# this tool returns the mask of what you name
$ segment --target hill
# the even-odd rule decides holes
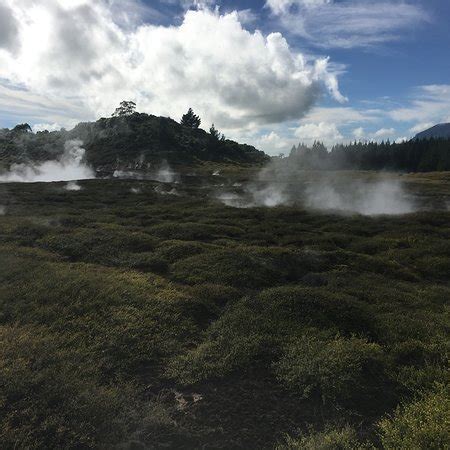
[[[445,123],[443,124],[439,124],[432,127],[417,134],[414,139],[418,140],[429,139],[445,139],[450,138],[450,123]]]
[[[127,116],[107,118],[102,118],[95,122],[80,123],[70,131],[63,130],[55,132],[46,131],[33,133],[27,124],[19,125],[12,130],[0,130],[0,166],[7,167],[15,163],[41,162],[58,158],[63,154],[65,143],[69,140],[77,139],[82,141],[87,162],[99,172],[108,172],[124,168],[145,169],[149,164],[165,160],[172,164],[193,164],[205,161],[230,162],[247,164],[261,163],[269,159],[264,153],[249,145],[241,144],[231,140],[218,138],[201,129],[186,127],[169,118],[150,115],[142,113],[135,113]]]

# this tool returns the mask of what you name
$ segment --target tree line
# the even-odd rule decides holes
[[[182,117],[180,121],[181,125],[188,128],[197,129],[200,127],[201,122],[201,118],[195,114],[192,108],[189,108],[187,112]],[[136,112],[136,103],[132,101],[122,101],[119,106],[112,115],[112,117],[119,117],[130,116]],[[212,141],[225,141],[225,135],[221,133],[216,129],[213,123],[209,131],[212,139]]]
[[[329,152],[322,142],[315,142],[311,147],[301,144],[293,147],[288,158],[305,169],[328,170],[354,169],[361,170],[388,170],[412,172],[450,171],[450,139],[431,139],[423,140],[415,139],[399,143],[383,142],[355,142],[348,144],[338,144],[333,146]]]

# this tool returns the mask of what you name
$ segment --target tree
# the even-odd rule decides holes
[[[214,124],[213,123],[210,129],[210,133],[214,141],[224,141],[225,139],[225,138],[224,134],[222,134],[216,129]]]
[[[28,123],[22,123],[24,124],[20,124],[16,125],[12,131],[18,133],[27,133],[32,132],[32,129]]]
[[[136,103],[132,101],[122,101],[119,106],[115,111],[112,116],[117,117],[128,116],[134,113],[136,109]]]
[[[199,116],[195,115],[195,114],[192,109],[193,108],[189,108],[188,112],[182,116],[181,123],[181,125],[191,128],[198,129],[201,123],[201,120]]]

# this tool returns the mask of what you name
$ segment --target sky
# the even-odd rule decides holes
[[[229,138],[254,145],[270,154],[288,153],[292,145],[320,140],[327,145],[355,140],[402,141],[435,124],[450,121],[450,0],[0,0],[0,129],[27,121],[37,131],[74,127],[76,123],[109,116],[123,99],[136,101],[138,111],[179,120],[190,106],[202,119],[202,128],[209,129],[212,123]]]

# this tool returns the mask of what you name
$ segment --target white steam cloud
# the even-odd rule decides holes
[[[306,172],[301,170],[289,161],[281,160],[272,163],[260,171],[255,180],[241,187],[236,185],[232,192],[223,192],[217,195],[218,199],[228,206],[244,208],[257,207],[298,206],[309,209],[326,211],[344,214],[356,213],[363,215],[400,215],[414,212],[416,208],[415,202],[407,193],[400,181],[396,180],[385,179],[382,174],[373,179],[351,179],[352,175],[340,174],[325,171],[317,172]]]
[[[167,162],[163,162],[156,173],[154,180],[159,181],[165,183],[175,183],[179,181],[179,177],[177,173],[169,166]]]
[[[71,140],[65,142],[64,151],[63,155],[57,160],[46,161],[38,164],[13,164],[8,172],[0,174],[0,182],[43,182],[68,181],[95,178],[94,171],[83,161],[86,149],[82,148],[83,142],[79,140]]]
[[[305,198],[305,205],[310,208],[321,210],[336,210],[341,212],[356,213],[363,215],[399,215],[414,212],[415,208],[411,199],[409,199],[400,182],[396,181],[381,180],[383,181],[367,182],[369,183],[359,182],[350,183],[344,187],[336,187],[329,183],[321,184],[314,184],[307,187]]]
[[[122,170],[115,170],[113,174],[113,178],[128,179],[147,180],[151,180],[160,182],[165,183],[179,183],[179,176],[170,166],[167,161],[163,161],[160,166],[152,170],[148,171]]]
[[[83,188],[75,181],[69,181],[65,187],[66,190],[71,191],[79,191]]]

